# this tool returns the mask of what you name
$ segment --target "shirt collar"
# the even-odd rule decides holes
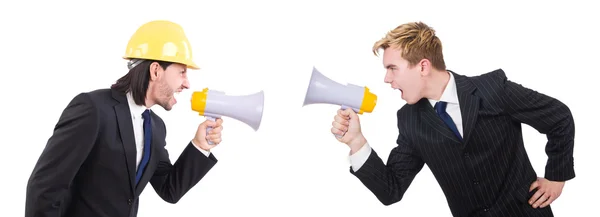
[[[439,101],[444,101],[450,104],[458,104],[458,98],[456,86],[455,81],[453,74],[454,73],[448,72],[450,76],[450,78],[439,100],[428,99],[432,106],[436,106],[434,105]]]
[[[147,108],[144,106],[136,104],[131,93],[132,92],[127,92],[126,96],[131,113],[131,114],[134,119],[141,118],[142,114]]]

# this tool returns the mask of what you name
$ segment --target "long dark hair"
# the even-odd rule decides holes
[[[129,70],[127,74],[117,80],[111,87],[113,89],[123,93],[131,92],[133,98],[136,104],[145,106],[146,93],[147,93],[150,76],[150,66],[153,62],[157,62],[162,68],[164,70],[173,63],[169,62],[159,61],[153,60],[146,60]]]

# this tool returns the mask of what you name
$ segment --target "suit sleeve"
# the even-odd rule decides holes
[[[194,186],[208,173],[217,162],[217,160],[211,152],[208,156],[201,152],[190,142],[186,147],[174,164],[171,163],[168,152],[165,147],[160,147],[160,157],[156,171],[150,181],[154,189],[163,200],[170,203],[176,203]],[[166,128],[163,122],[163,126],[166,133]]]
[[[573,117],[569,108],[560,101],[556,99],[530,89],[507,79],[504,73],[500,73],[505,95],[504,96],[504,109],[512,118],[519,122],[527,124],[546,136],[548,140],[545,149],[548,158],[545,170],[545,178],[552,181],[566,181],[575,177],[573,159],[573,155],[575,128]]]
[[[387,164],[384,164],[382,160],[373,149],[368,158],[360,168],[355,172],[351,167],[350,172],[358,178],[377,198],[383,205],[390,205],[399,201],[403,198],[404,194],[416,176],[424,166],[424,162],[417,151],[412,148],[409,144],[404,131],[399,123],[399,135],[397,141],[398,146],[392,149],[388,158]]]
[[[95,107],[87,94],[83,93],[73,98],[63,112],[55,126],[54,130],[37,162],[29,179],[26,190],[26,198],[25,217],[55,217],[60,216],[61,205],[63,199],[69,194],[68,190],[74,177],[92,149],[98,134],[99,125],[97,111]]]

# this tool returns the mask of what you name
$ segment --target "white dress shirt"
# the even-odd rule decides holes
[[[455,81],[452,73],[448,72],[450,74],[450,78],[441,96],[439,101],[443,101],[447,102],[447,106],[446,111],[454,122],[461,136],[463,135],[462,118],[459,103]],[[360,168],[366,161],[371,153],[371,148],[367,142],[363,147],[349,157],[349,160],[353,170],[357,172]],[[428,99],[433,108],[438,100]]]
[[[133,99],[132,95],[128,92],[126,95],[131,114],[132,118],[134,137],[135,135],[136,151],[136,171],[142,159],[144,147],[144,138],[143,119],[142,114],[147,108],[141,105],[137,105]],[[207,156],[209,156],[210,152],[199,148],[194,144],[197,149]]]

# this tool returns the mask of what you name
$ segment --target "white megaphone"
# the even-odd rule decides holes
[[[350,108],[359,114],[363,114],[364,112],[371,113],[375,107],[377,102],[377,95],[370,92],[368,87],[363,87],[352,84],[343,85],[332,80],[320,73],[314,66],[313,69],[309,85],[305,97],[303,105],[304,106],[311,104],[330,104],[339,105],[343,110]]]
[[[215,121],[216,118],[220,118],[223,116],[230,117],[240,121],[250,126],[256,131],[259,129],[262,119],[264,103],[264,92],[262,91],[251,95],[233,96],[227,95],[221,91],[210,90],[205,88],[201,91],[196,91],[192,93],[191,102],[191,109],[199,113],[199,115],[204,116],[208,119]],[[213,128],[208,128],[207,132]],[[210,140],[208,144],[212,144]]]
[[[376,105],[378,96],[370,92],[368,87],[363,87],[352,84],[343,85],[332,80],[320,73],[314,66],[313,69],[309,85],[305,97],[303,105],[304,106],[311,104],[332,104],[341,106],[342,111],[350,108],[358,114],[368,113],[372,112]],[[340,138],[344,135],[335,135],[336,137]]]

